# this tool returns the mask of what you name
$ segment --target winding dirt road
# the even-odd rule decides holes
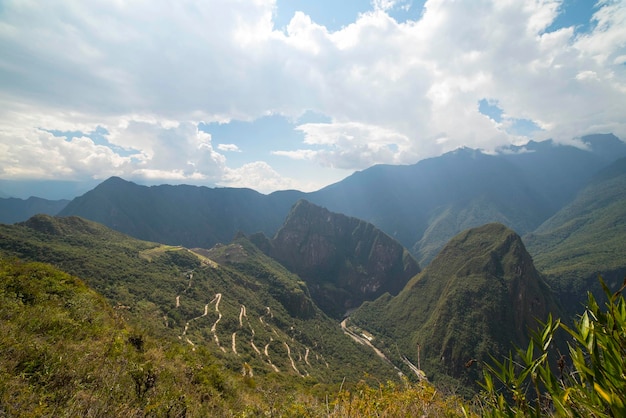
[[[295,372],[299,374],[298,375],[302,377],[302,375],[299,370],[298,370],[294,361],[291,355],[291,350],[289,346],[286,342],[283,342],[283,343],[287,350],[288,360],[289,358],[292,367]]]
[[[218,347],[224,352],[226,352],[226,351],[220,344],[220,342],[216,332],[217,326],[221,319],[222,319],[222,315],[219,309],[219,305],[222,297],[222,293],[217,293],[214,299],[208,304],[213,304],[211,303],[215,302],[215,310],[218,315],[218,317],[211,327],[211,333],[213,334],[214,340]],[[208,310],[208,306],[207,304],[207,308]]]
[[[247,320],[246,308],[245,305],[242,304],[239,316],[239,321],[240,327],[243,327],[243,320],[244,316]]]
[[[362,336],[357,334],[351,330],[347,326],[347,322],[349,318],[346,318],[340,323],[342,331],[349,336],[355,341],[360,344],[364,345],[371,348],[379,357],[392,366],[400,373],[401,372],[381,351],[371,344],[371,342],[366,338]]]

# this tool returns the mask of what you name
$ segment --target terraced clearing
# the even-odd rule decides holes
[[[182,246],[162,245],[164,244],[145,250],[139,252],[139,257],[144,259],[148,261],[152,261],[156,257],[163,255],[167,252],[183,251],[193,255],[199,260],[202,265],[213,268],[217,268],[218,264],[214,261],[207,257],[201,253],[201,249],[195,249],[191,250]]]

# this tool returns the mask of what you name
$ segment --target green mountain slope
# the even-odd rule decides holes
[[[211,250],[191,250],[136,240],[95,223],[75,217],[57,218],[41,215],[17,225],[0,225],[0,250],[24,259],[49,262],[81,278],[101,293],[133,323],[138,323],[152,335],[178,339],[180,345],[192,350],[204,347],[231,370],[239,373],[245,366],[256,375],[275,374],[323,383],[338,382],[344,377],[354,382],[366,373],[392,377],[392,370],[372,352],[358,345],[341,332],[340,327],[320,311],[310,299],[306,285],[297,277],[263,254],[244,238],[240,237],[232,244]]]
[[[51,266],[40,263],[27,263],[0,257],[0,393],[0,416],[99,416],[135,416],[148,414],[162,416],[205,416],[220,412],[245,408],[246,398],[242,395],[247,388],[239,382],[238,376],[221,368],[206,350],[194,352],[181,350],[177,341],[169,339],[157,340],[129,325],[123,320],[120,310],[111,308],[102,297],[91,290],[81,281]]]
[[[489,224],[457,234],[430,264],[395,297],[385,295],[373,302],[366,303],[353,313],[351,320],[355,325],[372,333],[376,344],[399,364],[408,361],[421,367],[430,378],[438,380],[451,376],[470,386],[480,377],[477,367],[465,367],[472,364],[471,360],[488,361],[490,354],[497,358],[508,353],[512,344],[523,345],[527,340],[527,330],[536,328],[536,318],[544,319],[549,312],[559,311],[548,288],[536,270],[518,234],[500,224]]]
[[[409,279],[419,272],[419,266],[409,253],[396,241],[369,223],[343,215],[334,213],[301,199],[292,209],[283,225],[271,240],[259,236],[251,237],[265,252],[305,280],[316,303],[328,314],[336,318],[342,318],[345,313],[359,306],[364,300],[372,300],[386,292],[396,294],[402,289]]]
[[[539,269],[544,272],[554,287],[561,290],[568,306],[579,307],[584,300],[586,290],[599,290],[597,276],[601,274],[610,287],[616,287],[626,274],[626,189],[626,157],[619,160],[596,175],[585,189],[580,192],[574,201],[545,222],[535,232],[523,237]],[[601,296],[603,292],[593,292]]]

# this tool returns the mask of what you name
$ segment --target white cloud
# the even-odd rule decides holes
[[[95,131],[95,126],[84,123],[71,128],[64,123],[50,123],[47,130],[29,127],[28,123],[22,124],[5,120],[0,125],[0,159],[1,175],[6,178],[76,179],[85,178],[103,179],[113,175],[121,176],[131,179],[151,179],[206,180],[212,182],[222,177],[225,167],[226,158],[213,149],[210,135],[198,130],[196,124],[191,122],[163,123],[153,121],[128,119],[118,126],[99,125],[110,132],[105,136],[109,144],[96,144],[94,140],[86,135],[72,136],[60,133],[55,135],[52,130],[76,131],[79,125],[87,132]],[[125,149],[113,147],[117,144],[123,145]]]
[[[239,151],[235,143],[212,145],[211,136],[197,130],[200,122],[251,120],[274,113],[296,118],[308,109],[329,117],[330,123],[299,125],[305,142],[281,149],[267,143],[274,155],[316,162],[325,167],[361,169],[375,163],[410,163],[463,145],[491,149],[507,143],[549,137],[563,141],[586,133],[611,131],[626,140],[623,105],[626,101],[626,3],[602,0],[597,5],[591,32],[576,35],[572,27],[546,33],[563,3],[559,0],[504,1],[496,0],[428,0],[420,21],[398,23],[385,12],[407,2],[373,0],[373,11],[360,15],[354,23],[332,33],[302,13],[296,13],[284,32],[272,28],[273,1],[197,0],[116,2],[102,0],[29,2],[3,1],[0,27],[0,176],[63,177],[117,175],[237,184],[296,187],[290,179],[297,177],[249,157],[250,164],[233,170],[222,153]],[[96,143],[86,136],[66,139],[45,132],[50,130],[92,132],[99,126],[108,130],[107,141],[127,152]],[[496,123],[478,112],[477,102],[487,96],[503,110],[502,123]],[[523,137],[506,131],[516,120],[529,120],[544,129]]]
[[[241,151],[237,145],[235,144],[218,144],[218,150],[226,152],[241,152]]]
[[[286,151],[282,150],[272,151],[273,156],[274,155],[287,157],[294,160],[314,160],[318,153],[318,152],[313,150],[307,149],[297,149],[299,150]]]
[[[121,174],[130,163],[130,158],[121,156],[112,151],[109,147],[95,144],[89,137],[77,137],[69,138],[62,136],[56,136],[49,132],[34,128],[0,130],[0,163],[2,176],[8,178],[45,179],[73,178],[77,177],[98,178]]]
[[[226,158],[213,149],[210,135],[199,130],[194,122],[180,122],[176,124],[131,120],[119,127],[110,129],[109,142],[116,144],[123,144],[142,151],[142,155],[133,165],[132,171],[127,175],[142,177],[154,178],[155,173],[170,171],[175,174],[173,178],[194,180],[201,179],[212,181],[219,179],[224,174]]]
[[[257,161],[246,164],[239,168],[235,169],[227,169],[223,177],[218,184],[230,187],[242,187],[251,188],[260,192],[266,193],[278,190],[294,189],[298,184],[293,180],[283,176],[278,173],[268,164],[262,161]]]
[[[372,0],[372,4],[375,10],[379,10],[386,11],[392,9],[398,1],[396,0]]]
[[[343,169],[362,169],[378,163],[401,163],[411,159],[408,153],[410,142],[407,137],[392,130],[377,126],[353,122],[347,123],[310,123],[301,125],[296,128],[305,134],[304,144],[315,146],[319,149],[302,149],[294,151],[274,151],[273,154],[287,157],[298,160],[314,160],[324,166]]]

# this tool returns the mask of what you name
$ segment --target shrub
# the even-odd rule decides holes
[[[494,366],[486,366],[481,397],[483,416],[501,417],[554,415],[564,416],[626,417],[626,304],[622,292],[626,287],[626,278],[622,287],[612,294],[600,277],[601,284],[607,296],[606,310],[602,310],[591,293],[588,294],[588,304],[586,310],[572,328],[550,317],[538,332],[534,333],[526,350],[516,349],[517,359],[510,355],[501,362],[494,359]],[[565,354],[552,359],[549,353],[555,334],[560,328],[572,336],[569,345],[569,362]]]

